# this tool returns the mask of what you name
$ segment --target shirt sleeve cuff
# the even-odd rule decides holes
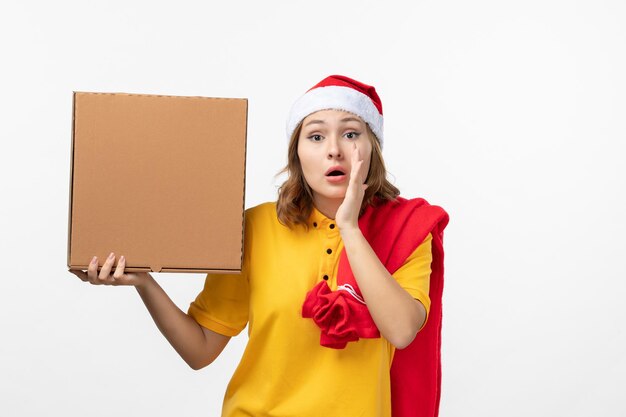
[[[430,308],[430,297],[418,289],[406,289],[407,292],[416,300],[421,303],[424,307],[426,312],[426,316],[424,322],[422,326],[417,332],[421,331],[426,324],[428,320]]]
[[[197,322],[202,326],[210,330],[223,335],[232,337],[237,335],[244,329],[238,329],[234,328],[223,322],[208,315],[193,304],[191,304],[188,311],[188,315],[192,317]]]

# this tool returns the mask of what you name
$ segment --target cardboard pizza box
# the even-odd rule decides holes
[[[74,92],[73,112],[67,268],[86,270],[93,256],[98,256],[100,267],[110,253],[126,257],[126,271],[179,272],[239,272],[242,266],[247,120],[247,99],[143,95],[139,94]]]

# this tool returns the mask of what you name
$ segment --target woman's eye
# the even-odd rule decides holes
[[[357,132],[349,132],[344,136],[349,139],[356,139],[361,134]]]
[[[322,137],[323,136],[315,134],[317,135],[313,135],[309,136],[309,139],[313,141],[318,142],[322,140]]]

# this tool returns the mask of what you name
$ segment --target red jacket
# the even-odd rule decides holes
[[[400,267],[414,250],[421,244],[428,234],[432,234],[432,259],[429,296],[431,304],[428,321],[410,345],[403,349],[396,349],[391,369],[392,417],[438,417],[441,377],[441,363],[440,356],[442,315],[441,304],[443,285],[443,231],[448,222],[448,215],[441,207],[429,205],[424,199],[407,200],[399,196],[396,201],[377,206],[369,206],[359,220],[359,226],[364,236],[391,275]],[[380,334],[365,304],[358,300],[361,295],[349,264],[345,250],[340,256],[337,285],[346,290],[331,291],[326,282],[322,281],[308,293],[303,306],[303,317],[312,318],[321,329],[320,344],[332,348],[344,348],[347,343],[362,338],[378,338]]]

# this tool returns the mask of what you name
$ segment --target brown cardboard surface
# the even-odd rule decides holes
[[[239,99],[74,92],[68,245],[68,268],[86,270],[93,255],[98,256],[100,267],[110,252],[126,256],[126,271],[181,272],[237,272],[241,270],[243,251],[243,227],[245,180],[245,160],[247,125],[247,99]]]

